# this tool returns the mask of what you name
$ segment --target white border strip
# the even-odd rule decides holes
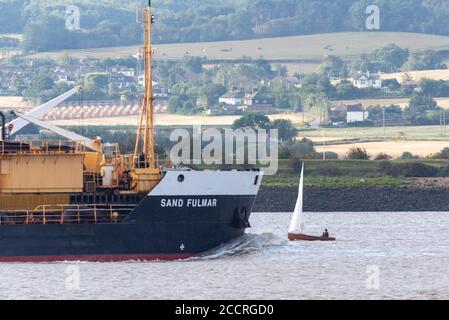
[[[216,196],[223,195],[257,195],[263,176],[263,172],[251,171],[168,171],[160,182],[149,194],[149,196]],[[181,183],[178,178],[182,175],[184,179]],[[256,185],[256,177],[258,177]]]

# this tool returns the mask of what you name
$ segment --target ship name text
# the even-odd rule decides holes
[[[195,208],[210,207],[217,207],[217,203],[218,203],[217,199],[211,199],[199,198],[195,199],[191,198],[188,199],[177,198],[173,199],[161,199],[160,202],[160,206],[164,208],[169,208],[174,207],[178,208],[185,207]]]

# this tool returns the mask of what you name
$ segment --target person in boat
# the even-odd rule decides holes
[[[327,238],[329,237],[329,234],[328,229],[325,229],[325,230],[322,235],[322,237]]]

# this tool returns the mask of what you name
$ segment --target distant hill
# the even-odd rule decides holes
[[[256,59],[262,57],[269,60],[306,60],[319,62],[329,55],[333,55],[341,57],[347,60],[352,60],[363,54],[367,54],[390,43],[394,43],[403,48],[409,48],[412,52],[430,49],[449,49],[449,37],[422,34],[400,33],[354,32],[347,33],[335,33],[288,37],[259,39],[255,40],[197,43],[167,44],[155,45],[157,59],[176,59],[181,58],[186,54],[204,57],[210,60],[233,60],[245,57]],[[32,56],[37,57],[57,57],[65,54],[79,58],[87,57],[106,58],[112,58],[137,54],[140,46],[128,46],[111,48],[74,50],[40,53]]]
[[[362,31],[365,27],[367,4],[375,4],[380,7],[381,21],[381,32],[408,32],[444,35],[449,35],[448,17],[449,13],[449,0],[341,0],[337,1],[323,0],[223,0],[153,0],[156,18],[156,27],[155,42],[162,43],[210,42],[215,41],[256,39],[261,38],[352,31]],[[130,45],[140,43],[142,29],[135,21],[135,8],[148,2],[141,0],[120,1],[116,0],[0,0],[0,33],[24,33],[24,48],[33,51],[42,51]],[[81,11],[81,30],[68,32],[65,27],[66,5],[77,5]]]

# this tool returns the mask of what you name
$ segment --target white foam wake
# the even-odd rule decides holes
[[[245,234],[245,235],[204,253],[199,256],[190,259],[190,261],[195,260],[204,260],[221,259],[227,257],[244,255],[251,254],[259,252],[270,249],[270,248],[282,246],[286,244],[286,241],[271,233],[264,233],[260,234]]]

